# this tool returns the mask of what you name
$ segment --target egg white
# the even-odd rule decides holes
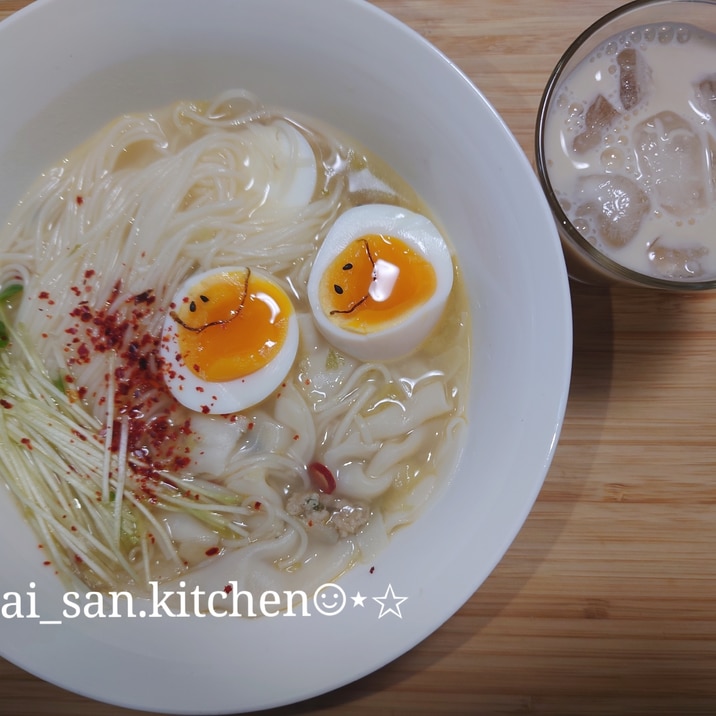
[[[271,210],[277,205],[284,209],[301,208],[309,204],[315,192],[318,174],[315,154],[308,140],[295,126],[284,120],[279,120],[269,125],[254,124],[249,130],[255,138],[255,145],[264,148],[265,160],[271,163],[276,174],[281,179],[269,185],[265,203],[266,208]]]
[[[199,377],[185,365],[181,358],[177,332],[177,322],[169,315],[165,318],[160,349],[165,383],[177,401],[186,407],[197,412],[213,414],[228,414],[244,410],[263,401],[281,384],[291,369],[297,352],[299,341],[299,331],[297,317],[293,308],[287,316],[288,326],[284,342],[276,356],[266,365],[243,377],[228,381],[206,381]],[[179,306],[192,287],[211,276],[227,272],[242,271],[244,267],[220,267],[196,274],[187,279],[174,296],[174,304]],[[259,274],[279,291],[285,292],[270,275],[252,269],[252,274]]]
[[[439,231],[429,219],[422,215],[397,206],[381,204],[370,204],[352,208],[340,215],[328,232],[314,260],[307,286],[307,295],[318,329],[336,349],[360,360],[390,360],[403,357],[418,348],[433,330],[442,315],[453,284],[453,264],[449,248]],[[322,277],[341,252],[356,239],[369,234],[392,236],[401,240],[432,265],[436,275],[436,289],[426,302],[416,307],[390,326],[367,333],[359,333],[336,325],[320,303],[320,286]]]

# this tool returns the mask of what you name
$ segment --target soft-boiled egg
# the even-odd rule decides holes
[[[273,277],[247,267],[225,267],[210,270],[190,277],[176,294],[164,322],[161,346],[164,379],[172,393],[180,403],[193,410],[205,413],[225,414],[243,410],[264,400],[279,386],[291,369],[298,347],[298,323],[291,299]]]
[[[435,225],[424,216],[397,206],[374,204],[351,208],[340,215],[328,232],[316,256],[308,281],[307,294],[317,326],[326,339],[339,350],[361,360],[386,360],[398,358],[411,352],[421,344],[431,332],[442,314],[453,283],[453,266],[449,248]]]
[[[270,167],[280,180],[267,183],[265,202],[266,207],[274,211],[276,204],[285,209],[305,207],[311,200],[316,187],[318,173],[314,151],[305,136],[295,126],[284,120],[278,120],[269,125],[250,124],[247,130],[252,136],[251,144],[262,149],[261,162]]]

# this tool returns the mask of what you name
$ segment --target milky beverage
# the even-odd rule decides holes
[[[562,82],[547,121],[544,141],[550,180],[556,195],[571,222],[588,241],[613,260],[640,273],[673,280],[704,280],[716,278],[716,36],[690,26],[668,24],[642,26],[618,35],[601,45]]]

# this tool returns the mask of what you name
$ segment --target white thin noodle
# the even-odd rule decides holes
[[[440,474],[447,473],[461,447],[467,353],[459,298],[450,303],[447,335],[407,361],[389,365],[359,363],[337,354],[316,332],[303,294],[312,258],[333,219],[347,207],[370,198],[347,193],[355,151],[304,119],[291,123],[308,140],[318,160],[318,182],[312,200],[297,205],[288,195],[303,168],[295,133],[283,132],[290,163],[277,161],[268,133],[282,132],[287,120],[242,90],[223,94],[207,104],[182,102],[160,112],[122,116],[41,177],[14,212],[0,235],[0,291],[18,282],[24,286],[4,320],[12,324],[11,345],[0,351],[0,441],[0,470],[41,539],[47,557],[64,577],[81,579],[93,589],[132,588],[143,594],[150,580],[171,582],[182,579],[220,589],[233,578],[242,589],[311,588],[335,577],[361,558],[360,544],[383,544],[392,529],[413,519],[430,497]],[[249,265],[273,273],[293,296],[301,318],[302,338],[298,359],[281,393],[234,420],[193,421],[186,442],[195,458],[188,466],[161,470],[148,500],[143,476],[152,457],[134,450],[127,410],[115,402],[123,387],[116,371],[135,332],[158,337],[168,302],[188,274],[223,265]],[[335,496],[367,508],[373,517],[356,535],[336,536],[327,528],[312,531],[303,516],[287,513],[288,496],[313,492],[306,466],[316,459],[332,467],[339,483]],[[119,342],[79,360],[77,330],[103,338],[91,319],[99,314],[126,317],[143,293],[151,291],[155,304]],[[167,414],[169,397],[150,385],[141,390],[157,393],[155,402],[143,400],[145,422]],[[421,211],[420,203],[395,179],[394,201]],[[89,319],[78,319],[77,307],[87,307]]]

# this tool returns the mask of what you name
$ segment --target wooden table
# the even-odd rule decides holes
[[[278,716],[293,714],[542,714],[557,715],[716,714],[716,295],[682,296],[623,289],[609,290],[572,285],[575,334],[573,380],[563,433],[553,464],[535,508],[507,555],[482,587],[452,619],[419,646],[385,668],[349,686],[306,703],[269,712]],[[533,128],[541,91],[555,62],[574,36],[595,19],[621,4],[612,0],[374,0],[376,4],[407,23],[451,57],[483,91],[509,125],[529,157],[533,159]],[[0,713],[12,716],[43,714],[118,716],[131,712],[85,700],[36,679],[0,660]],[[0,18],[28,4],[23,0],[0,0]]]

